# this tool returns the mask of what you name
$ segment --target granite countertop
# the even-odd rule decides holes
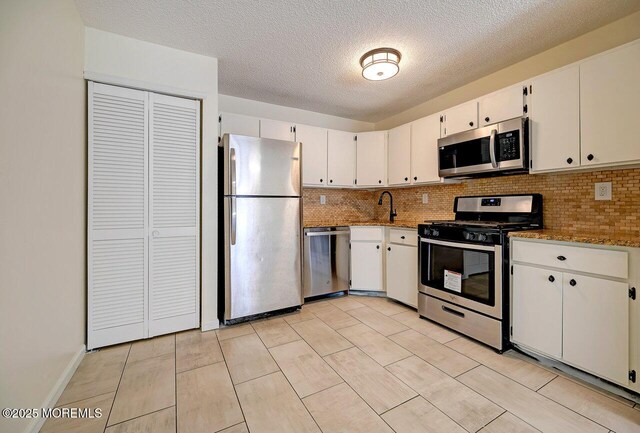
[[[550,229],[544,229],[542,230],[527,230],[510,232],[508,236],[513,237],[536,239],[559,241],[581,243],[585,243],[603,245],[610,245],[630,247],[640,247],[640,236],[615,233],[605,233],[589,232],[572,230]]]
[[[339,222],[333,221],[305,221],[303,225],[305,228],[326,227],[349,226],[378,226],[391,227],[404,228],[417,229],[418,224],[424,223],[424,221],[407,221],[399,220],[392,223],[388,221],[372,221],[340,221]]]

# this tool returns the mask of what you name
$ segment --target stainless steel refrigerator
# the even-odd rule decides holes
[[[301,144],[295,142],[225,134],[222,140],[220,151],[222,179],[224,226],[220,237],[224,239],[222,263],[224,267],[224,280],[221,285],[224,290],[223,310],[218,311],[220,318],[226,323],[233,323],[259,314],[299,307],[302,303],[302,225]]]

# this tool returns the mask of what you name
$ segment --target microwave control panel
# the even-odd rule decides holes
[[[504,161],[515,160],[520,158],[520,147],[518,131],[512,131],[497,135],[498,147],[498,157],[499,161]]]

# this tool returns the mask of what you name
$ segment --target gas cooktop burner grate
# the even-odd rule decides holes
[[[500,228],[506,228],[519,227],[528,228],[531,226],[529,224],[521,222],[509,222],[487,221],[465,220],[450,220],[446,221],[432,221],[431,224],[434,225],[450,227],[473,227]]]

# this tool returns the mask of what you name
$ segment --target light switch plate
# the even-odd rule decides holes
[[[320,203],[321,205],[325,205],[326,203],[326,196],[324,195],[320,195]]]
[[[595,184],[595,200],[612,200],[612,182],[599,182]]]
[[[422,196],[422,203],[424,204],[428,204],[428,193],[423,193]]]

